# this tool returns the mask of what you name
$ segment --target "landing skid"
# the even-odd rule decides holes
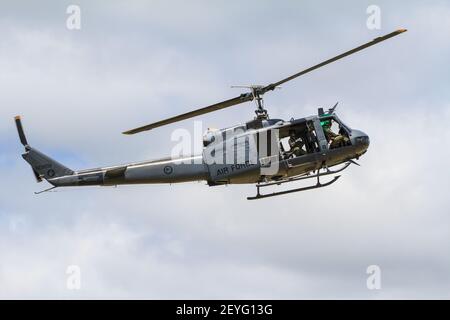
[[[320,183],[320,177],[322,176],[339,173],[348,167],[353,161],[346,163],[343,167],[337,170],[332,171],[326,168],[326,172],[320,173],[320,168],[315,175],[302,175],[283,180],[261,184],[256,185],[257,191],[256,196],[251,197],[247,197],[247,200],[254,200],[259,199],[281,195],[291,193],[305,191],[325,187],[330,185],[337,181],[340,177],[340,175],[336,176],[330,181],[326,183]],[[315,177],[317,180],[316,184],[314,185],[298,188],[277,192],[266,194],[260,194],[260,188],[271,186],[284,184],[285,183],[297,181],[302,180],[310,179]]]
[[[284,191],[271,193],[269,194],[261,194],[260,195],[258,185],[257,188],[258,188],[257,195],[253,197],[247,197],[247,200],[253,200],[265,198],[275,196],[291,193],[303,191],[320,188],[328,186],[332,184],[337,181],[340,177],[341,176],[335,176],[332,180],[324,184],[318,183],[316,185],[299,188]]]

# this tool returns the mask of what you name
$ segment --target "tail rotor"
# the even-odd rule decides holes
[[[16,125],[20,140],[22,144],[23,145],[24,145],[26,152],[27,150],[28,143],[23,129],[23,127],[21,121],[21,117],[16,115],[15,120]]]
[[[24,132],[21,120],[21,118],[19,115],[14,118],[20,141],[24,147],[26,152],[30,150],[30,148]],[[32,170],[37,182],[42,182],[42,179],[38,172],[32,168]]]

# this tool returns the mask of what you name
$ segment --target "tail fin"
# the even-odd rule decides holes
[[[25,152],[22,156],[31,166],[34,174],[38,182],[41,182],[43,178],[47,180],[62,176],[71,175],[75,172],[37,150],[29,146],[25,135],[23,129],[20,116],[16,116],[15,119],[16,125],[21,143],[25,146]]]

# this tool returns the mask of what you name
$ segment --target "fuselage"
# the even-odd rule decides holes
[[[126,184],[175,183],[194,181],[205,181],[210,185],[254,183],[265,181],[273,181],[303,174],[325,167],[331,167],[359,157],[366,152],[369,145],[369,137],[362,131],[351,129],[343,124],[336,115],[332,115],[334,121],[338,122],[347,143],[339,147],[331,148],[321,125],[321,118],[315,116],[287,121],[275,119],[254,120],[241,125],[206,133],[204,140],[204,148],[202,154],[190,157],[169,158],[77,171],[72,174],[46,180],[55,186],[117,185]],[[293,131],[298,133],[309,144],[304,146],[304,154],[293,157],[287,157],[288,152],[283,147],[283,142]]]

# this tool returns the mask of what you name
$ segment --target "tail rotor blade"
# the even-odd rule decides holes
[[[19,136],[21,143],[25,146],[29,145],[28,144],[26,137],[24,133],[22,125],[20,116],[16,116],[15,119],[15,121]]]
[[[20,140],[26,151],[28,151],[31,149],[28,144],[23,128],[21,121],[21,117],[16,115],[15,120],[16,125]],[[42,182],[42,179],[40,175],[36,170],[32,168],[32,170],[37,182]]]

